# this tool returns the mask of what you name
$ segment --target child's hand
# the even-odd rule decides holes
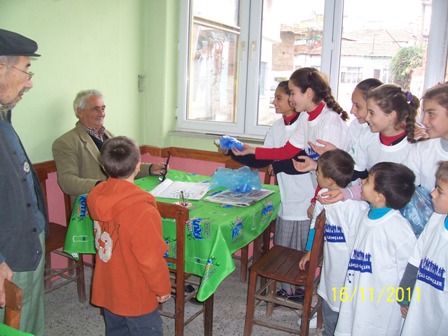
[[[425,126],[419,123],[416,123],[414,126],[414,139],[417,140],[422,139],[428,139],[429,137]]]
[[[403,318],[406,318],[408,311],[409,307],[405,306],[401,306],[400,304],[400,308],[401,312]]]
[[[310,252],[307,252],[302,258],[299,263],[299,269],[301,270],[305,270],[307,262],[308,263],[310,259]]]
[[[311,203],[307,210],[307,216],[310,220],[312,218],[315,206],[315,203]]]
[[[307,156],[300,156],[297,158],[304,161],[302,162],[298,161],[294,159],[292,160],[294,166],[297,171],[305,173],[305,172],[314,171],[317,169],[317,162],[313,160]]]
[[[343,192],[338,189],[336,190],[332,190],[324,192],[321,194],[316,196],[316,199],[323,204],[329,204],[336,203],[336,202],[344,200],[344,197],[342,193]]]
[[[228,151],[230,150],[224,149],[222,147],[218,147],[218,151],[224,155],[226,156],[228,155]]]
[[[226,149],[225,150],[222,146],[221,148],[220,142],[219,140],[215,140],[214,143],[217,147],[219,152],[222,153],[222,154],[227,156],[228,155],[228,151],[230,150]]]
[[[246,144],[242,144],[244,145],[244,148],[241,150],[239,150],[235,148],[232,149],[232,152],[237,156],[241,156],[249,154],[255,154],[255,148],[252,147]]]
[[[157,300],[159,303],[163,303],[167,301],[171,298],[171,294],[170,293],[162,296],[157,296]]]
[[[332,150],[336,149],[337,147],[331,143],[330,142],[318,139],[316,139],[316,144],[311,143],[313,142],[308,142],[308,143],[313,150],[318,154],[321,155],[326,152]],[[322,145],[323,146],[319,146],[317,144],[318,144]]]

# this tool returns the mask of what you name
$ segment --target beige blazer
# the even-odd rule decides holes
[[[71,196],[72,204],[78,195],[87,193],[95,186],[97,182],[106,180],[107,176],[100,165],[99,158],[100,152],[90,136],[84,129],[78,121],[73,129],[63,135],[54,141],[52,148],[53,155],[56,165],[58,182],[63,192]],[[142,164],[140,172],[136,178],[143,177],[149,175],[149,164]],[[110,138],[115,135],[106,130],[105,134]]]

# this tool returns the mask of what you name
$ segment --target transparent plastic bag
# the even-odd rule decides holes
[[[251,170],[249,167],[245,166],[238,169],[232,169],[219,167],[213,175],[210,184],[210,189],[214,189],[220,187],[224,187],[230,190],[235,192],[242,193],[248,192],[252,190],[261,190],[261,183],[259,175],[257,170]]]
[[[430,192],[425,188],[420,186],[415,188],[416,189],[414,194],[408,204],[404,208],[400,209],[401,214],[409,221],[416,236],[419,237],[429,219],[433,213],[434,209],[432,204]]]
[[[219,141],[220,145],[220,147],[226,150],[232,149],[235,148],[239,150],[243,150],[244,146],[244,144],[235,138],[228,136],[222,136]]]

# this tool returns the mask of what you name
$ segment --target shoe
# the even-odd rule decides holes
[[[309,327],[311,329],[316,329],[317,327],[317,315],[316,315],[310,320]],[[297,323],[299,327],[300,325],[301,327],[301,319],[298,319]]]
[[[194,291],[196,289],[191,285],[189,284],[185,286],[184,289],[185,293],[190,293]],[[173,291],[171,294],[172,298],[175,298],[176,296],[176,295]]]
[[[304,297],[304,293],[305,295],[304,289],[300,288],[298,289],[296,289],[293,295],[288,296],[288,299],[295,302],[302,303],[303,303]]]
[[[287,292],[285,289],[278,289],[276,293],[276,297],[282,300],[286,301],[290,299],[291,297]],[[284,307],[280,304],[274,303],[274,309],[276,309],[282,307]]]
[[[185,286],[184,290],[186,293],[190,293],[194,291],[196,289],[191,285],[189,284]]]
[[[302,303],[304,298],[304,291],[302,288],[298,288],[292,295],[289,295],[285,289],[280,289],[276,292],[276,296],[285,300],[288,300],[299,303]]]
[[[289,296],[286,290],[284,289],[279,289],[278,291],[277,289],[276,295],[277,297],[282,298],[286,300],[290,297]]]
[[[188,284],[187,286],[186,284],[184,291],[187,293],[192,293],[195,289],[192,285]],[[204,303],[197,300],[196,296],[189,300],[190,303],[197,305],[201,305]]]

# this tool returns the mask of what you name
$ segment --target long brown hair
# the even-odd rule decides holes
[[[303,67],[305,68],[300,68],[293,72],[290,78],[290,80],[295,86],[300,88],[303,94],[309,87],[313,90],[314,94],[313,103],[318,104],[322,101],[326,103],[329,108],[333,110],[340,115],[341,119],[345,121],[349,119],[349,115],[338,103],[332,95],[331,88],[325,75],[321,72],[314,68],[308,67]]]
[[[380,108],[385,114],[389,114],[395,111],[397,116],[396,126],[400,127],[401,125],[405,124],[405,130],[408,141],[415,144],[414,135],[415,125],[417,113],[420,103],[419,99],[409,91],[405,91],[399,86],[395,84],[384,84],[368,92],[368,99],[373,99]]]

